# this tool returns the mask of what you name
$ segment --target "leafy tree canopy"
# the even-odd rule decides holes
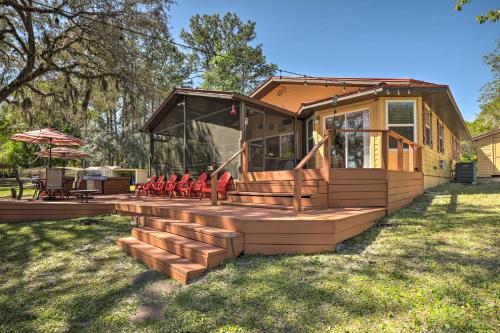
[[[481,24],[485,23],[486,22],[497,22],[500,18],[500,9],[491,9],[485,14],[476,16],[476,20]],[[469,3],[472,1],[470,0],[457,0],[455,7],[456,11],[461,11],[464,5]]]
[[[182,30],[180,35],[183,40],[191,49],[190,58],[195,67],[193,72],[202,78],[201,87],[206,89],[227,90],[244,93],[252,91],[262,80],[276,72],[276,65],[266,63],[261,44],[253,46],[252,42],[256,39],[255,22],[249,21],[244,24],[235,13],[228,13],[221,18],[219,14],[209,15],[196,15],[191,18],[189,26],[190,31]]]
[[[495,50],[489,54],[485,55],[483,59],[486,64],[489,65],[494,79],[484,85],[481,90],[481,94],[478,101],[480,104],[480,112],[476,115],[476,119],[468,124],[469,129],[474,137],[475,136],[500,128],[500,39],[499,39]]]

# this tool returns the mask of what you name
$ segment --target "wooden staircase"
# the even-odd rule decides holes
[[[241,233],[199,224],[172,219],[150,217],[145,219],[144,226],[132,229],[131,236],[118,239],[117,243],[125,252],[142,261],[150,267],[168,275],[172,278],[184,284],[188,283],[191,278],[201,275],[208,269],[217,266],[225,259],[238,256],[243,250],[243,237]]]
[[[226,205],[231,205],[251,207],[281,209],[286,210],[293,209],[294,188],[293,171],[275,171],[273,172],[253,172],[244,175],[241,181],[236,182],[236,191],[228,192],[228,200],[220,203]],[[307,209],[323,208],[327,206],[327,196],[328,186],[319,173],[312,170],[307,170],[306,176],[302,182],[302,206]]]

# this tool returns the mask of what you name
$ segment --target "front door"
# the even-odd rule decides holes
[[[355,132],[349,133],[336,133],[332,147],[332,167],[337,168],[370,168],[370,140],[369,133]],[[334,129],[369,129],[369,110],[352,112],[332,117],[325,118],[325,129]]]
[[[250,172],[260,171],[264,171],[265,159],[265,148],[266,142],[264,139],[265,120],[263,111],[248,108],[247,110],[245,122],[245,140],[247,141],[249,150],[249,163],[248,167]]]

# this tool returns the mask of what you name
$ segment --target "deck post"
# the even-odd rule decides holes
[[[389,170],[389,159],[388,157],[389,147],[388,140],[389,142],[388,132],[386,131],[382,131],[382,140],[381,144],[382,160],[382,168]]]
[[[183,155],[182,153],[183,161],[183,166],[184,172],[186,169],[186,149],[187,147],[186,142],[187,138],[186,131],[186,122],[187,118],[186,111],[186,106],[187,98],[188,97],[184,96],[183,103]]]
[[[298,213],[302,210],[302,191],[301,187],[302,183],[302,169],[294,169],[294,198],[293,200],[294,210],[297,214]]]
[[[411,172],[415,171],[415,146],[414,144],[410,144],[409,146],[408,153],[408,171]]]
[[[154,136],[152,132],[150,130],[149,135],[150,154],[149,163],[149,177],[153,176],[152,175],[152,170],[154,166]]]
[[[403,171],[404,158],[403,149],[403,140],[401,139],[397,139],[397,167],[398,171]]]
[[[217,174],[212,174],[211,183],[211,201],[212,205],[217,205],[217,195],[218,197],[217,188]]]
[[[241,156],[241,162],[242,174],[247,173],[248,171],[248,143],[246,142],[244,142],[242,146],[243,146],[243,150]]]
[[[327,138],[323,146],[323,156],[322,169],[322,173],[323,179],[327,182],[331,181],[330,180],[331,160],[331,134],[329,130],[325,130],[324,134]]]
[[[415,169],[421,172],[423,171],[422,156],[423,150],[422,152],[422,147],[417,147],[416,155],[415,160],[416,158],[416,163],[415,161],[416,166]]]

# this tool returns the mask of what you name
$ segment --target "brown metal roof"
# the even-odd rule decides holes
[[[333,98],[337,96],[337,105],[339,106],[382,96],[387,97],[399,97],[403,96],[414,97],[423,97],[429,102],[433,109],[459,139],[464,140],[470,139],[470,133],[459,109],[448,86],[447,85],[427,84],[391,84],[383,83],[376,86],[363,89],[355,92],[351,92],[314,101],[303,103],[298,113],[301,118],[307,117],[314,111],[332,107]],[[458,116],[459,121],[456,120]]]
[[[473,141],[475,141],[495,134],[500,133],[500,128],[494,130],[477,136],[471,139]]]
[[[242,101],[251,105],[278,112],[297,118],[297,114],[288,110],[256,99],[245,95],[233,92],[214,90],[195,89],[187,88],[182,88],[176,87],[172,91],[165,99],[156,110],[148,119],[142,127],[142,130],[148,130],[154,127],[154,126],[162,117],[162,113],[170,107],[177,104],[180,96],[194,96],[215,99]]]
[[[252,98],[260,98],[262,97],[281,83],[302,83],[306,80],[308,84],[314,84],[323,85],[327,83],[331,85],[363,86],[372,86],[384,83],[390,85],[404,84],[407,85],[414,85],[437,86],[433,83],[409,78],[364,78],[342,77],[306,77],[306,78],[299,76],[271,76],[260,84],[250,95]]]

